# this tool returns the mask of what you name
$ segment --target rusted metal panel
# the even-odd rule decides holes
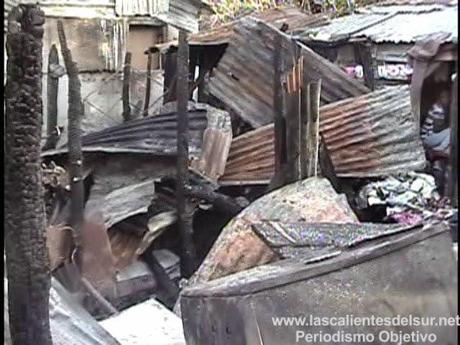
[[[234,138],[231,144],[230,150],[224,175],[219,179],[219,183],[228,185],[235,184],[268,184],[274,173],[274,128],[273,124],[269,124]]]
[[[312,27],[326,24],[329,20],[327,16],[323,14],[308,14],[295,7],[278,7],[259,12],[250,13],[248,16],[261,20],[272,25],[277,28],[280,28],[283,23],[289,24],[286,32],[290,34],[302,28]],[[195,34],[190,36],[190,45],[216,45],[229,43],[235,34],[234,30],[240,20],[235,20],[212,29]]]
[[[229,43],[225,53],[213,71],[213,75],[209,83],[209,91],[226,105],[235,113],[254,127],[259,127],[273,121],[273,93],[274,71],[272,62],[274,35],[282,35],[282,50],[287,58],[292,44],[291,38],[274,27],[255,18],[242,18],[234,29],[235,35]],[[361,83],[348,77],[340,68],[315,53],[306,46],[300,45],[301,54],[304,58],[305,64],[304,68],[310,77],[322,79],[323,91],[321,95],[323,103],[329,103],[346,98],[364,94],[370,91]],[[293,59],[286,58],[282,71],[283,73],[293,68]]]
[[[411,111],[409,91],[409,86],[400,86],[398,87],[390,87],[362,96],[346,100],[322,107],[320,114],[320,131],[331,158],[337,177],[360,177],[381,176],[420,169],[425,166],[425,155],[420,137]]]
[[[355,98],[346,99],[320,108],[320,132],[327,147],[331,154],[332,163],[339,177],[363,177],[380,176],[413,170],[423,167],[425,163],[424,151],[412,117],[408,85],[399,87],[390,87]],[[274,127],[272,123],[234,138],[230,150],[225,173],[218,181],[222,184],[241,184],[268,183],[274,173]]]
[[[348,204],[344,195],[338,195],[327,179],[319,178],[310,178],[286,186],[263,196],[255,201],[227,224],[197,272],[191,278],[191,284],[200,283],[218,278],[275,260],[277,256],[252,230],[251,225],[262,220],[296,221],[350,223],[359,222]]]

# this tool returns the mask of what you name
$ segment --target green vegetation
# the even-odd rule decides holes
[[[209,4],[215,13],[212,25],[224,23],[236,19],[241,16],[256,11],[260,11],[284,5],[293,4],[310,12],[313,8],[313,0],[293,0],[295,1],[284,0],[209,0]],[[339,16],[349,13],[350,9],[349,1],[345,0],[324,0],[324,4],[323,11],[335,16]],[[354,7],[360,7],[379,2],[378,0],[354,0]]]

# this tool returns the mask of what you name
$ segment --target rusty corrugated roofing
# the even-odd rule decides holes
[[[246,133],[235,138],[232,142],[224,174],[219,180],[220,183],[229,185],[242,183],[247,184],[265,184],[269,182],[273,175],[274,171],[274,132],[273,123]]]
[[[364,177],[377,176],[419,169],[425,164],[425,157],[422,145],[412,117],[408,86],[390,87],[361,96],[326,105],[320,108],[320,130],[327,147],[331,152],[332,163],[339,177]],[[274,124],[270,124],[234,138],[230,151],[225,173],[219,181],[223,184],[241,184],[268,183],[274,172]]]
[[[290,33],[302,28],[310,27],[324,24],[328,22],[328,17],[323,14],[308,14],[295,7],[278,7],[259,12],[250,13],[248,16],[256,18],[272,25],[278,28],[284,23],[288,23],[289,27],[286,33]],[[235,27],[241,19],[233,21],[205,31],[191,35],[189,42],[192,45],[215,45],[228,43],[233,36]]]
[[[291,38],[274,27],[259,20],[250,17],[241,19],[235,29],[235,33],[218,65],[213,71],[213,75],[209,83],[209,92],[220,100],[235,113],[254,127],[259,127],[273,121],[273,90],[274,70],[272,61],[274,36],[278,34],[282,36],[282,49],[286,52],[284,56],[289,57],[288,49],[293,45]],[[299,45],[305,62],[305,69],[312,78],[322,78],[321,98],[323,103],[329,103],[371,92],[368,88],[358,81],[350,78],[337,66],[320,56],[304,45]],[[292,66],[292,60],[285,58],[284,71],[290,70]]]
[[[417,128],[411,111],[409,89],[408,85],[381,89],[370,94],[346,100],[322,107],[320,113],[320,132],[327,148],[330,153],[333,166],[337,175],[343,177],[360,177],[379,176],[419,169],[423,168],[425,164],[425,155]]]

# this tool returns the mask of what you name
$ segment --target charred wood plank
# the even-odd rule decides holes
[[[45,16],[38,6],[28,4],[12,8],[8,18],[8,30],[6,46],[8,55],[7,66],[7,82],[5,88],[5,185],[5,245],[8,288],[9,321],[11,338],[14,345],[52,345],[49,318],[49,293],[51,283],[45,237],[45,211],[40,152],[41,130],[43,117],[42,110],[42,53]]]

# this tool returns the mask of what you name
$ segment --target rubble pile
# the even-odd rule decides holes
[[[65,141],[42,150],[42,181],[47,208],[46,238],[52,276],[50,311],[52,333],[56,344],[100,345],[186,345],[266,344],[253,335],[264,312],[283,312],[284,301],[292,311],[319,306],[325,311],[344,310],[346,306],[371,308],[377,292],[372,280],[392,291],[407,293],[402,275],[391,273],[401,259],[408,264],[402,271],[428,287],[434,270],[417,267],[429,261],[421,248],[428,245],[430,255],[445,248],[435,281],[445,283],[449,304],[454,280],[449,226],[457,232],[457,206],[436,189],[435,179],[424,170],[427,162],[413,112],[409,85],[398,85],[374,89],[347,75],[343,69],[294,36],[308,29],[301,24],[311,17],[310,25],[325,24],[326,16],[311,16],[293,9],[288,11],[293,27],[287,29],[282,10],[263,15],[246,16],[220,28],[190,36],[190,72],[199,67],[199,79],[191,81],[186,113],[188,129],[186,189],[182,190],[178,163],[180,156],[178,130],[182,125],[180,96],[165,91],[162,104],[144,116],[122,122],[121,114],[116,125],[100,123],[97,130],[86,126],[81,140],[84,199],[83,219],[77,230],[71,226],[72,202],[69,149]],[[175,88],[179,60],[175,41],[167,48],[153,47],[165,57],[164,90]],[[317,99],[301,99],[301,90],[309,88],[313,82],[321,86]],[[187,216],[191,227],[191,254],[187,252],[182,227]],[[315,142],[293,143],[293,134],[314,134]],[[193,275],[185,274],[184,259],[195,258]],[[276,46],[284,56],[275,69],[273,59]],[[300,157],[306,157],[315,169],[306,173]],[[374,208],[384,209],[384,217],[372,216]],[[330,306],[324,301],[328,292],[334,293]],[[351,277],[348,285],[336,285],[343,278]],[[262,306],[257,310],[247,301],[258,301]],[[437,310],[429,301],[427,309]],[[187,211],[180,213],[182,203]],[[376,308],[384,308],[376,301]]]

